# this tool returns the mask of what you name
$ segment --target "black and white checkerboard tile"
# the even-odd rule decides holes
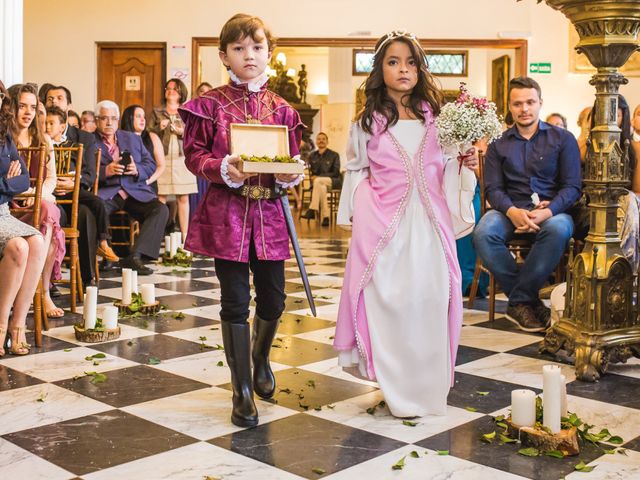
[[[304,239],[302,245],[318,308],[318,318],[311,317],[294,260],[287,262],[287,309],[271,356],[280,388],[272,402],[257,400],[261,425],[247,431],[230,424],[230,381],[219,328],[219,289],[212,261],[198,258],[191,269],[154,267],[154,275],[140,278],[140,283],[156,283],[158,299],[168,308],[159,316],[124,320],[120,340],[102,344],[84,344],[75,340],[71,326],[80,316],[68,314],[64,320],[53,321],[42,348],[25,357],[0,358],[0,477],[26,479],[201,479],[205,478],[262,479],[370,479],[557,479],[561,478],[624,479],[640,478],[640,360],[612,366],[608,374],[596,385],[578,382],[570,365],[559,363],[568,380],[569,408],[597,427],[605,427],[625,440],[626,455],[610,455],[595,447],[586,447],[578,458],[522,457],[515,446],[481,443],[480,436],[494,429],[492,416],[508,410],[511,389],[523,387],[541,391],[541,366],[557,360],[537,352],[541,336],[521,333],[502,317],[490,324],[484,310],[466,310],[455,385],[451,392],[447,416],[418,418],[416,427],[406,426],[383,408],[366,413],[383,399],[375,383],[359,380],[341,371],[331,346],[346,256],[347,240]],[[120,296],[120,277],[113,273],[100,281],[99,302],[105,304]],[[579,461],[598,466],[588,474],[573,471]],[[107,380],[94,384],[86,371],[104,374]],[[405,455],[404,470],[390,468]],[[86,359],[102,352],[105,358]]]

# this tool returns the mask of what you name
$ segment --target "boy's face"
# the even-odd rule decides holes
[[[229,67],[234,74],[243,82],[249,82],[259,77],[265,70],[267,65],[271,58],[272,54],[269,50],[267,40],[263,30],[261,29],[256,32],[256,36],[262,40],[257,43],[250,35],[229,44],[225,52],[219,52],[220,59],[226,67]]]
[[[65,125],[60,121],[60,117],[57,115],[47,115],[46,120],[46,132],[52,139],[58,140],[64,131]]]

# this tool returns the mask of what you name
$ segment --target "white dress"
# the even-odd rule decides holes
[[[450,362],[448,333],[449,271],[442,244],[414,185],[403,216],[394,235],[379,256],[369,284],[363,290],[376,377],[392,415],[399,417],[423,416],[429,414],[444,415],[450,384]],[[417,167],[415,157],[424,134],[424,124],[418,120],[401,120],[389,129],[413,161],[413,168]]]

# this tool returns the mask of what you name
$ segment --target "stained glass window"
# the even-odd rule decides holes
[[[468,51],[431,51],[426,53],[426,59],[431,73],[438,76],[467,76],[467,61]],[[353,75],[366,75],[371,72],[373,64],[373,50],[369,49],[353,49],[353,67],[352,71]]]

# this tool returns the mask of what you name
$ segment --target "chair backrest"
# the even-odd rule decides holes
[[[83,156],[83,151],[84,147],[81,143],[76,146],[68,147],[54,147],[54,151],[56,163],[57,174],[58,178],[73,178],[74,182],[74,187],[70,199],[62,198],[57,198],[57,204],[71,204],[71,215],[69,227],[73,229],[77,229],[78,216],[79,194],[81,186],[81,175]]]
[[[94,183],[93,187],[93,191],[94,195],[98,195],[99,181],[100,172],[101,158],[102,152],[100,148],[96,148],[95,159],[95,166],[96,174]]]
[[[23,193],[15,196],[13,200],[24,200],[28,198],[35,198],[33,203],[30,207],[10,208],[11,212],[17,216],[21,216],[27,213],[32,213],[32,226],[39,230],[40,223],[42,192],[42,188],[45,177],[45,168],[47,151],[45,145],[38,147],[22,147],[18,148],[18,152],[24,161],[29,172],[32,162],[38,162],[38,169],[35,177],[30,176],[31,186],[33,189],[33,193]]]

